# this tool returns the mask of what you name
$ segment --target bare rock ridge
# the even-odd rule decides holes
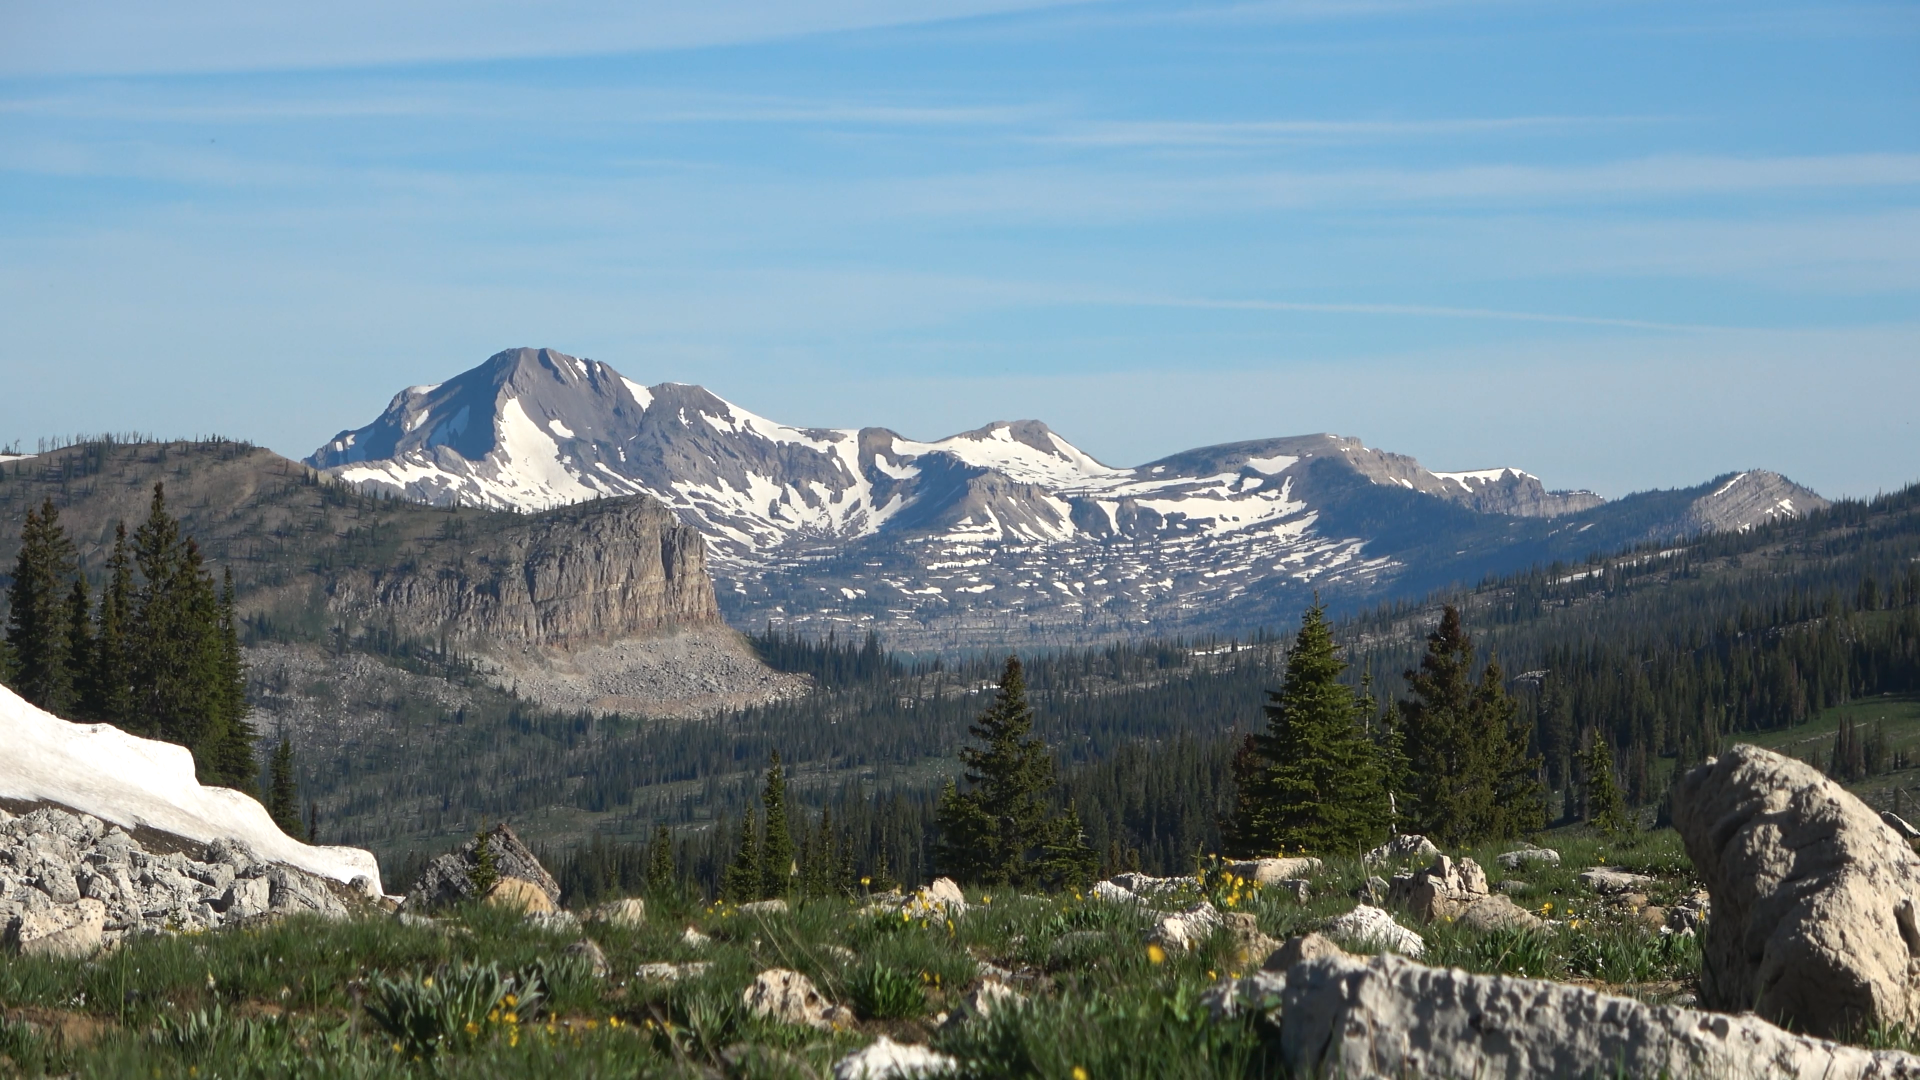
[[[701,535],[651,499],[631,498],[584,504],[544,513],[475,543],[455,541],[430,547],[417,558],[391,569],[351,572],[333,580],[327,606],[336,614],[366,620],[389,620],[459,645],[569,647],[649,635],[680,628],[712,626],[721,622]]]
[[[722,610],[735,625],[870,627],[899,648],[968,648],[1018,637],[1050,644],[1101,641],[1128,634],[1231,628],[1290,614],[1315,591],[1336,602],[1368,602],[1606,549],[1752,525],[1825,506],[1818,494],[1758,470],[1681,491],[1644,493],[1609,502],[1588,491],[1555,491],[1519,468],[1441,472],[1349,437],[1321,434],[1206,446],[1126,469],[1103,464],[1036,420],[1000,421],[935,441],[916,441],[885,428],[800,428],[758,416],[696,385],[635,383],[606,364],[546,349],[507,349],[444,383],[405,389],[373,424],[338,434],[307,462],[355,486],[424,503],[538,510],[614,496],[650,495],[706,537]]]

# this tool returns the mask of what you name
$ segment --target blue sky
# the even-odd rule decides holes
[[[1054,4],[1016,0],[711,0],[698,4],[345,3],[0,3],[0,443],[74,431],[221,432],[300,457],[338,430],[368,422],[402,385],[442,380],[504,347],[541,344],[606,361],[640,382],[693,381],[785,423],[887,427],[928,439],[1000,418],[1037,417],[1109,463],[1132,464],[1202,443],[1332,430],[1454,470],[1508,464],[1611,495],[1752,467],[1776,468],[1829,494],[1870,494],[1920,477],[1920,4],[1437,2],[1406,0]]]

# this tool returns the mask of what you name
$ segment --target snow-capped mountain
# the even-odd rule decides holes
[[[1750,472],[1644,528],[1641,512],[1590,535],[1610,505],[1588,492],[1555,492],[1519,468],[1433,473],[1414,459],[1327,434],[1212,445],[1129,469],[1104,465],[1037,421],[999,422],[933,442],[913,441],[885,428],[797,428],[755,415],[696,385],[642,386],[605,364],[544,349],[516,349],[441,384],[408,388],[371,425],[338,436],[307,461],[351,483],[423,501],[533,510],[595,498],[642,494],[658,499],[707,535],[723,608],[736,623],[837,619],[874,624],[898,644],[961,644],[1038,633],[1050,640],[1090,640],[1133,628],[1225,625],[1313,591],[1360,598],[1498,566],[1521,565],[1562,544],[1581,555],[1610,543],[1699,529],[1740,527],[1771,514],[1804,512],[1824,501],[1772,473]]]

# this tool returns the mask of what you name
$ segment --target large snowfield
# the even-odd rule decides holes
[[[225,837],[246,841],[260,857],[348,883],[365,876],[377,896],[380,885],[379,867],[372,853],[360,848],[307,845],[281,832],[259,801],[232,789],[203,786],[197,781],[191,752],[178,745],[133,736],[109,725],[70,723],[35,707],[4,687],[0,687],[0,799],[55,803],[126,828],[147,827],[202,843]]]

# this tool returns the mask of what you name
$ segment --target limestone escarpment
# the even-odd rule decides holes
[[[476,651],[582,646],[654,635],[677,628],[718,625],[719,611],[707,569],[704,537],[650,498],[632,497],[581,504],[516,521],[481,535],[467,535],[455,526],[392,567],[347,572],[329,580],[327,605],[330,613],[374,626],[389,625],[401,637],[428,638]]]

